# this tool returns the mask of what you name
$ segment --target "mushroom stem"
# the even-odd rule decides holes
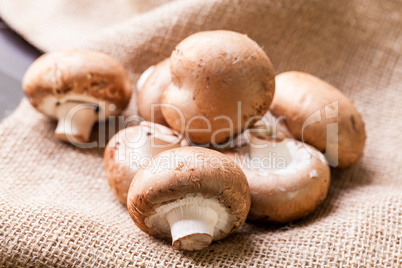
[[[250,140],[251,144],[250,149],[250,157],[262,159],[267,158],[273,158],[268,162],[272,163],[269,169],[276,169],[276,164],[274,163],[279,163],[279,161],[284,161],[285,167],[290,163],[291,159],[291,155],[288,148],[285,140],[286,138],[284,134],[278,130],[274,131],[271,127],[263,126],[259,126],[250,130]]]
[[[212,242],[214,233],[214,229],[218,219],[218,215],[212,208],[193,205],[187,205],[174,208],[165,215],[170,225],[172,240],[172,245],[174,249],[181,249],[190,251],[199,250],[207,247]]]
[[[58,119],[58,124],[55,133],[56,137],[67,142],[76,143],[84,142],[88,142],[90,134],[94,124],[98,121],[98,115],[97,108],[96,104],[88,103],[66,102],[58,106],[56,110],[56,114]]]

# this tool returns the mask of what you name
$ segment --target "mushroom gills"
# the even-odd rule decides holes
[[[230,214],[227,208],[223,205],[215,198],[205,198],[200,194],[195,195],[188,195],[182,199],[163,205],[155,209],[156,213],[148,218],[146,222],[148,226],[156,229],[166,236],[171,236],[173,248],[187,250],[191,251],[205,248],[214,240],[219,239],[220,233],[229,233],[233,226],[229,224],[237,218]]]
[[[312,155],[308,151],[306,147],[304,151],[298,144],[288,139],[282,133],[278,131],[274,134],[271,128],[263,127],[259,127],[250,130],[249,134],[252,145],[249,148],[249,155],[250,159],[259,158],[260,167],[253,167],[258,170],[261,176],[268,176],[270,173],[286,175],[286,174],[295,173],[299,170],[304,168],[310,164]],[[268,165],[264,162],[268,159]],[[304,152],[297,152],[302,151]]]

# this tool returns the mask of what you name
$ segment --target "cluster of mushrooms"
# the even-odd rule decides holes
[[[309,74],[293,71],[275,75],[270,59],[258,44],[245,35],[229,31],[209,31],[194,34],[181,41],[168,58],[145,71],[137,82],[137,101],[138,113],[145,120],[138,125],[124,128],[112,137],[104,151],[104,165],[108,181],[116,197],[127,206],[134,223],[142,230],[150,235],[172,241],[173,249],[200,250],[236,231],[247,220],[271,223],[284,223],[298,219],[312,212],[326,197],[330,183],[330,165],[344,169],[356,163],[363,153],[366,136],[363,122],[352,101],[336,88]],[[91,51],[64,51],[47,53],[34,62],[26,72],[23,82],[23,88],[30,103],[39,111],[57,120],[56,137],[74,144],[88,142],[93,125],[123,111],[128,104],[133,91],[128,74],[122,65],[108,55]]]

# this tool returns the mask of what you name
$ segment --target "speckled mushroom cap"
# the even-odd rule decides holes
[[[87,142],[93,125],[97,121],[105,121],[109,116],[119,114],[128,104],[131,97],[132,91],[128,74],[124,67],[110,56],[99,52],[84,50],[72,50],[47,53],[38,58],[28,69],[25,74],[22,83],[23,89],[32,106],[46,115],[58,120],[58,125],[54,133],[59,139],[72,142]]]
[[[118,132],[111,138],[106,147],[104,153],[104,167],[109,184],[113,192],[120,202],[126,204],[129,187],[134,176],[140,167],[147,164],[150,159],[157,154],[165,150],[180,147],[180,138],[174,130],[161,125],[142,121],[140,125],[126,128]]]
[[[137,86],[138,93],[137,97],[137,101],[138,113],[144,120],[153,122],[164,125],[168,125],[167,124],[162,114],[161,108],[160,106],[152,108],[152,104],[161,104],[161,98],[164,91],[171,82],[171,78],[169,66],[170,62],[169,57],[155,65],[150,67],[143,73],[138,81]]]
[[[105,54],[99,52],[86,50],[73,50],[69,51],[51,52],[45,54],[40,57],[29,67],[24,76],[22,84],[24,92],[32,105],[41,112],[55,118],[51,108],[44,108],[43,106],[45,97],[50,97],[54,106],[59,102],[69,98],[76,101],[77,95],[82,95],[95,100],[101,100],[109,102],[117,106],[114,113],[119,113],[126,107],[129,102],[132,93],[129,76],[127,72],[123,66],[113,58]]]
[[[194,34],[181,41],[172,53],[170,67],[172,82],[165,91],[161,103],[170,104],[180,109],[181,115],[174,109],[162,106],[162,112],[165,119],[171,127],[180,132],[184,130],[192,142],[199,144],[218,143],[224,142],[231,136],[242,130],[247,122],[251,117],[264,115],[271,103],[275,89],[274,69],[268,57],[258,44],[243,34],[229,31],[208,31]],[[204,119],[196,118],[197,116],[205,118],[211,125],[210,132]],[[257,120],[251,120],[249,127]],[[185,128],[188,123],[190,128]],[[237,107],[241,102],[241,108]]]
[[[357,162],[363,153],[366,137],[364,123],[361,116],[354,106],[353,102],[349,99],[339,90],[318,78],[306,73],[293,71],[282,73],[276,76],[276,93],[271,108],[271,112],[276,116],[286,116],[286,124],[291,133],[298,139],[302,139],[315,147],[319,150],[326,153],[326,157],[331,165],[343,168],[351,166]],[[335,124],[336,122],[338,131],[331,131],[329,124]],[[334,142],[327,142],[327,136],[334,140]],[[338,142],[336,142],[336,137],[330,137],[334,134],[337,135]]]
[[[296,140],[287,138],[283,134],[278,142],[289,151],[289,159],[284,166],[280,164],[280,157],[284,157],[279,153],[269,153],[270,148],[264,153],[257,153],[266,157],[263,161],[256,161],[253,159],[252,146],[257,144],[246,145],[240,148],[224,152],[240,166],[246,175],[250,188],[251,202],[251,206],[248,219],[261,222],[284,223],[298,219],[311,213],[318,205],[322,203],[327,195],[330,183],[330,170],[324,156],[313,147]],[[272,140],[269,142],[276,142]]]
[[[170,162],[166,165],[160,164],[147,169],[142,169],[138,171],[130,187],[127,204],[130,215],[137,226],[146,233],[157,237],[169,239],[171,237],[169,224],[164,217],[157,217],[161,210],[166,211],[168,207],[185,202],[187,206],[193,200],[200,200],[197,204],[215,204],[213,210],[218,213],[219,218],[216,226],[222,226],[213,230],[213,240],[222,239],[239,228],[245,220],[250,207],[249,187],[243,171],[228,157],[214,150],[197,147],[181,147],[181,148],[165,151],[155,156],[155,162],[165,160]]]

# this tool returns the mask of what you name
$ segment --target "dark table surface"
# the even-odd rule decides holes
[[[41,53],[8,27],[0,18],[0,122],[17,107],[23,97],[23,93],[21,87],[21,81],[25,71],[28,67]]]

